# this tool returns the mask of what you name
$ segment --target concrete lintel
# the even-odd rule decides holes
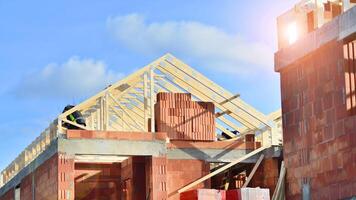
[[[356,6],[354,6],[354,7],[346,12],[341,16],[342,18],[343,19],[339,20],[339,28],[340,26],[339,38],[337,39],[341,40],[346,38],[351,35],[356,33]]]
[[[164,141],[155,140],[153,141],[112,140],[92,139],[71,139],[57,138],[57,140],[52,141],[52,143],[34,160],[17,174],[8,182],[4,186],[0,188],[0,197],[4,195],[8,191],[16,186],[21,183],[21,180],[34,171],[47,160],[49,159],[58,152],[63,153],[70,155],[115,155],[130,156],[134,155],[139,156],[159,156],[166,155],[166,146]]]
[[[281,49],[275,53],[275,71],[280,72],[284,68],[292,64],[297,60],[302,58],[312,52],[331,41],[336,40],[343,40],[348,37],[356,33],[356,6],[355,6],[339,16],[335,18],[318,29],[304,36],[298,40],[293,44],[285,48]]]
[[[30,174],[46,161],[49,159],[58,152],[58,140],[54,140],[46,149],[45,151],[41,153],[38,157],[25,167],[18,173],[9,181],[2,187],[0,189],[0,197],[4,195],[5,193],[11,189],[16,187],[17,185],[21,183],[21,180]]]
[[[210,162],[230,162],[237,159],[250,152],[252,151],[250,150],[231,150],[228,152],[223,152],[227,150],[221,149],[206,149],[186,148],[182,148],[178,149],[174,149],[168,150],[167,157],[169,159],[193,159],[204,160]]]
[[[133,156],[159,156],[166,155],[166,146],[164,141],[157,141],[159,140],[151,141],[144,141],[122,140],[115,140],[93,139],[60,139],[58,142],[58,151],[71,155],[110,155]]]
[[[231,162],[243,156],[252,151],[253,150],[237,150],[215,149],[206,149],[186,148],[182,148],[178,149],[172,149],[168,150],[167,155],[168,159],[193,159],[204,160],[208,162]],[[281,147],[273,146],[263,151],[265,158],[276,157],[281,157]],[[252,157],[243,161],[243,163],[255,163],[258,159],[260,155],[256,155]]]

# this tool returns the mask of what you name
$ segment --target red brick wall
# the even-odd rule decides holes
[[[198,160],[169,159],[167,162],[167,182],[168,196],[170,200],[179,200],[178,190],[190,183],[203,176],[210,172],[210,165],[204,161]],[[210,180],[208,180],[191,189],[206,188],[210,188]]]
[[[151,195],[150,195],[152,200],[163,200],[167,199],[167,191],[168,189],[167,185],[167,181],[168,177],[167,176],[168,173],[167,168],[167,161],[166,157],[152,157],[151,160],[151,165],[152,169],[150,178],[151,188]]]
[[[21,200],[32,200],[33,196],[38,200],[52,200],[56,199],[63,200],[74,200],[74,186],[73,181],[74,163],[73,159],[66,156],[62,154],[54,154],[51,158],[47,160],[41,165],[33,172],[27,176],[22,180],[20,185],[21,195]],[[0,196],[0,200],[5,200],[12,199],[14,195],[13,189],[7,193],[5,198]],[[33,181],[35,186],[34,189],[35,194],[33,195],[33,189],[32,185]]]
[[[21,200],[32,200],[33,198],[32,185],[32,181],[33,177],[32,179],[33,174],[31,174],[27,176],[21,181],[21,188],[20,186],[21,193],[20,191]]]
[[[106,164],[84,163],[75,163],[75,199],[80,200],[93,200],[102,198],[109,200],[120,200],[120,184],[121,164]]]
[[[270,196],[272,197],[274,191],[277,184],[278,179],[279,175],[279,163],[278,159],[274,158],[265,158],[260,165],[254,175],[251,181],[248,186],[249,187],[255,187],[268,188],[270,191]]]
[[[345,100],[345,76],[343,50],[343,42],[332,41],[319,49],[315,52],[296,62],[280,72],[281,76],[282,109],[283,115],[284,158],[287,169],[287,199],[301,199],[302,191],[302,183],[310,183],[310,192],[313,199],[338,199],[351,196],[356,194],[356,116],[349,116],[346,109]]]
[[[74,190],[74,158],[70,156],[68,156],[64,154],[59,154],[58,157],[58,175],[57,173],[58,179],[58,189],[57,187],[58,193],[58,199],[61,200],[74,200],[74,195],[75,197]]]
[[[40,166],[37,168],[33,175],[34,175],[35,191],[35,196],[36,200],[48,200],[57,199],[58,197],[58,155],[56,154],[46,161]],[[32,174],[30,174],[28,178],[30,179],[32,178]],[[26,195],[28,194],[23,194]]]
[[[10,190],[2,196],[1,195],[0,200],[14,200],[14,190],[12,189]]]
[[[121,169],[121,185],[122,189],[121,198],[123,200],[129,200],[134,199],[132,200],[146,199],[146,177],[150,175],[146,175],[146,158],[137,156],[138,157],[131,157],[123,162],[121,164],[122,168]]]

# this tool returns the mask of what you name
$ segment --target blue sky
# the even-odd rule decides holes
[[[147,1],[141,0],[119,1],[115,0],[97,1],[72,0],[50,1],[41,0],[25,1],[12,0],[10,1],[0,0],[0,158],[0,169],[2,169],[14,159],[59,114],[64,106],[69,103],[77,103],[94,94],[106,85],[119,79],[168,52],[181,59],[214,81],[235,93],[239,93],[244,100],[266,114],[280,108],[279,75],[273,71],[273,54],[276,50],[276,17],[293,6],[297,0],[252,1],[220,0],[167,1],[163,0]]]

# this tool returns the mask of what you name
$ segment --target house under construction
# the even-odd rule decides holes
[[[238,94],[233,94],[221,87],[173,56],[167,54],[129,76],[110,86],[77,106],[67,109],[29,146],[1,173],[0,200],[15,199],[95,199],[179,199],[179,194],[185,191],[200,188],[209,188],[224,189],[241,187],[244,185],[268,187],[273,191],[277,180],[281,151],[281,113],[278,111],[267,116],[245,103]],[[81,113],[84,123],[71,119],[76,112]],[[256,162],[260,165],[258,178],[250,179],[257,169]],[[263,172],[270,175],[263,176]]]
[[[281,75],[281,96],[282,110],[265,115],[243,101],[239,94],[232,94],[173,56],[167,54],[76,106],[68,106],[59,117],[0,174],[0,200],[73,200],[110,199],[161,200],[224,199],[228,200],[267,199],[352,199],[356,197],[356,27],[356,0],[304,0],[277,18],[278,36],[278,50],[275,54],[275,71]],[[266,189],[250,190],[257,187]]]

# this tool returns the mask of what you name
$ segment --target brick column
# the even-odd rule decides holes
[[[151,157],[146,160],[146,182],[149,187],[147,188],[148,192],[146,193],[150,195],[150,200],[166,200],[167,198],[167,161],[166,157]]]
[[[58,157],[58,200],[74,200],[75,196],[74,191],[74,158],[70,156],[63,154],[59,154]]]

